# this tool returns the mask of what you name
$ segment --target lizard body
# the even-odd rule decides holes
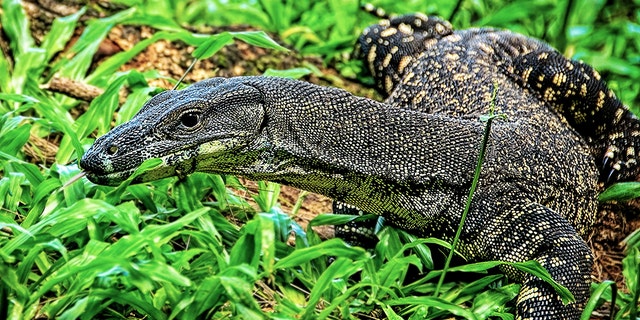
[[[484,126],[477,116],[488,113],[494,84],[498,85],[495,107],[509,119],[494,123],[479,183],[458,249],[473,260],[525,261],[534,258],[575,295],[577,302],[565,306],[550,286],[539,279],[505,266],[502,271],[524,283],[516,304],[518,318],[577,318],[588,296],[592,255],[581,236],[591,227],[597,209],[598,180],[623,180],[637,175],[633,134],[637,122],[613,95],[600,104],[600,93],[569,108],[576,95],[559,99],[560,89],[545,94],[554,83],[540,80],[540,75],[553,76],[554,68],[535,68],[542,56],[531,57],[530,52],[553,54],[543,43],[504,31],[481,29],[453,32],[447,23],[417,15],[384,22],[365,33],[360,40],[361,49],[382,93],[388,96],[384,103],[354,96],[345,91],[292,80],[264,77],[215,78],[194,84],[185,90],[164,92],[150,100],[132,120],[100,138],[79,162],[90,180],[102,184],[117,184],[126,179],[147,158],[162,158],[163,165],[138,177],[141,182],[197,171],[238,175],[283,183],[325,195],[359,209],[385,217],[386,222],[420,236],[437,236],[449,240],[454,234],[472,178]],[[590,116],[622,109],[623,114],[593,129]],[[606,86],[588,69],[575,69],[578,76],[590,75],[584,85],[605,90]],[[560,72],[579,64],[563,58]],[[608,159],[603,167],[598,164],[601,158]],[[423,36],[416,36],[421,27],[425,29]]]

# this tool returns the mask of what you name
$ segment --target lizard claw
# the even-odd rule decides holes
[[[608,184],[610,184],[616,181],[619,173],[619,170],[618,170],[614,168],[612,169],[611,169],[607,177],[606,182]]]
[[[609,155],[611,154],[608,153],[604,155],[602,165],[602,169],[605,169],[610,160],[613,158],[613,154]]]

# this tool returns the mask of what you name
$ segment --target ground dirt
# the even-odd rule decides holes
[[[330,64],[326,67],[320,57],[304,57],[292,51],[281,52],[259,48],[238,41],[233,45],[225,47],[213,57],[197,63],[192,71],[186,75],[185,82],[189,83],[215,76],[259,75],[267,69],[285,69],[299,67],[309,63],[322,71],[322,76],[311,75],[302,79],[322,85],[329,85],[343,88],[357,95],[377,98],[373,90],[362,86],[352,80],[343,78],[339,74]],[[592,275],[594,280],[599,281],[610,279],[616,281],[622,290],[626,289],[621,272],[621,260],[624,256],[624,248],[623,239],[633,231],[640,228],[640,200],[628,203],[603,205],[599,213],[600,217],[592,232],[587,238],[594,252],[596,263]],[[153,44],[123,67],[122,70],[135,69],[142,71],[153,69],[168,77],[179,79],[192,61],[191,53],[193,48],[179,42],[160,41]],[[58,1],[44,0],[31,0],[24,3],[28,13],[32,18],[31,32],[38,41],[47,31],[55,17],[67,15],[76,11],[80,8],[77,0]],[[139,41],[150,37],[156,30],[143,26],[115,26],[103,42],[94,58],[96,64],[112,55],[130,48]],[[331,212],[331,201],[325,197],[309,193],[295,217],[303,225],[318,214]],[[53,159],[59,141],[54,137],[46,139],[33,137],[30,143],[40,150],[38,162],[43,163],[43,158]],[[280,197],[283,210],[288,213],[298,200],[300,190],[283,186]],[[116,9],[107,1],[101,2],[93,2],[100,10],[90,9],[83,19],[98,17]],[[241,26],[220,28],[209,28],[196,31],[207,33],[213,33],[230,30],[234,31],[251,29]],[[319,231],[326,237],[332,237],[332,228],[326,228]],[[161,81],[153,84],[161,87],[170,88],[170,83]],[[257,188],[255,183],[247,182],[249,190]],[[83,28],[77,28],[76,37],[81,34]],[[6,50],[6,39],[0,43]],[[49,154],[42,154],[42,150],[49,150]]]

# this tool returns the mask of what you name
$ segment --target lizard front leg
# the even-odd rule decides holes
[[[375,232],[384,219],[380,216],[368,219],[352,221],[342,225],[337,225],[334,227],[335,233],[335,237],[342,239],[347,243],[353,246],[359,246],[368,249],[372,249],[376,246],[378,239]],[[336,214],[357,215],[362,216],[366,214],[366,213],[354,206],[338,201],[333,201],[333,213]]]

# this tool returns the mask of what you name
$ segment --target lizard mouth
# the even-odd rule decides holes
[[[186,161],[173,166],[161,165],[144,171],[134,177],[131,181],[131,183],[140,183],[152,181],[173,176],[178,176],[182,177],[193,172],[195,168],[193,165],[192,161]],[[102,185],[117,186],[132,176],[136,172],[137,168],[132,168],[115,172],[103,173],[99,173],[89,170],[84,171],[87,178],[94,183]]]
[[[141,173],[132,180],[132,183],[138,183],[151,181],[173,176],[183,177],[196,171],[197,159],[203,155],[212,155],[228,151],[237,140],[237,136],[225,135],[221,135],[211,141],[194,145],[186,146],[178,150],[174,150],[169,154],[158,157],[162,162],[157,166]],[[80,165],[89,180],[97,184],[115,186],[128,179],[135,173],[143,162],[148,159],[137,154],[133,153],[119,155],[117,158],[121,160],[126,158],[131,160],[125,161],[119,161],[116,165],[113,160],[98,153],[92,153],[90,149],[81,160]]]
[[[113,186],[117,186],[123,181],[127,179],[134,173],[135,169],[127,169],[127,170],[109,173],[99,173],[94,171],[88,170],[84,170],[85,176],[92,182],[96,184]]]

